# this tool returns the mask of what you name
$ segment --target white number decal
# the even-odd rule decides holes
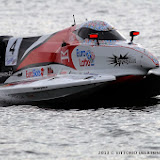
[[[22,42],[22,38],[11,38],[8,42],[7,48],[6,49],[5,62],[5,66],[13,66],[17,64],[18,54],[21,42]]]

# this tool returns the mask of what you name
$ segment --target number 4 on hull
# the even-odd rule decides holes
[[[11,38],[8,43],[5,56],[5,66],[13,66],[17,64],[18,54],[19,50],[22,40],[22,38],[17,38],[19,39],[15,38]]]

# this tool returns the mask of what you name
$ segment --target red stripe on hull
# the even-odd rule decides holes
[[[71,55],[73,50],[76,46],[77,45],[71,46],[73,45],[67,45],[63,47],[62,48],[62,43],[65,42],[68,44],[71,44],[70,39],[68,39],[72,37],[72,43],[76,44],[78,45],[79,43],[77,39],[76,38],[75,34],[74,34],[71,32],[72,28],[68,28],[59,32],[52,36],[49,40],[33,50],[24,58],[18,67],[17,70],[19,70],[30,65],[36,64],[39,63],[47,63],[45,62],[52,63],[59,63],[75,69],[75,67],[72,61]]]

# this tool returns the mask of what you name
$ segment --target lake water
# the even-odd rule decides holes
[[[7,160],[51,160],[55,159],[66,160],[107,160],[132,160],[160,159],[160,99],[150,99],[145,102],[137,102],[129,104],[118,104],[114,105],[104,102],[92,103],[92,99],[89,105],[96,109],[70,109],[65,110],[62,105],[59,109],[54,109],[54,104],[46,104],[14,105],[10,104],[8,105],[0,104],[0,159]],[[152,52],[160,59],[160,0],[99,0],[101,1],[93,0],[34,0],[30,1],[26,0],[0,0],[0,35],[27,36],[34,36],[52,33],[65,28],[73,24],[72,14],[76,15],[76,24],[84,22],[86,19],[91,20],[103,20],[109,22],[117,28],[123,35],[129,39],[129,31],[134,30],[140,31],[140,35],[133,40],[141,44]],[[71,104],[65,104],[69,109]],[[84,107],[88,105],[84,103]]]

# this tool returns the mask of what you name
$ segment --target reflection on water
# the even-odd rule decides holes
[[[151,108],[156,106],[160,104],[160,99],[155,97],[156,98],[139,99],[139,100],[132,98],[134,99],[124,99],[126,100],[118,99],[114,99],[110,100],[106,99],[87,100],[71,101],[64,99],[66,98],[59,99],[49,102],[38,102],[34,103],[39,107],[41,108],[56,109],[78,109],[82,110],[93,109],[105,108],[103,109],[110,108],[125,109],[138,110],[142,110],[146,108]]]

